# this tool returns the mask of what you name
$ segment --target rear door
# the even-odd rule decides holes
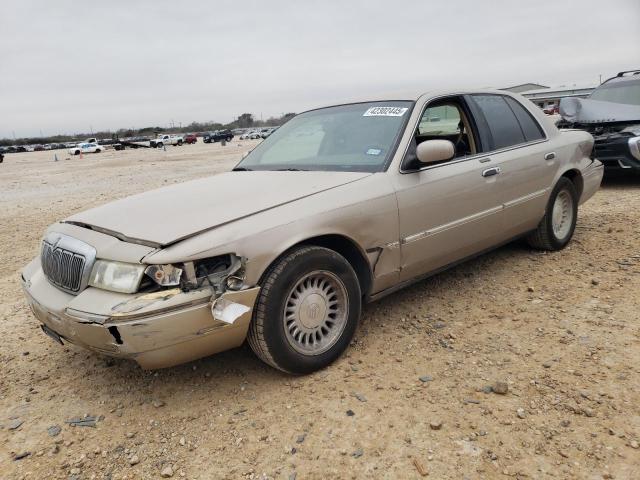
[[[547,200],[557,168],[558,161],[542,127],[533,116],[520,102],[510,96],[495,94],[475,94],[466,97],[471,110],[478,122],[485,137],[482,143],[483,151],[491,161],[499,164],[501,169],[498,181],[501,202],[504,207],[504,221],[503,230],[505,238],[510,238],[535,228],[544,214]]]

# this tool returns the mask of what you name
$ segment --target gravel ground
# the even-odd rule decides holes
[[[55,163],[52,152],[9,154],[0,168],[0,335],[0,478],[58,479],[219,478],[337,479],[342,478],[514,478],[640,479],[640,224],[640,179],[609,178],[594,198],[581,208],[575,238],[566,250],[548,255],[514,243],[367,306],[352,346],[340,360],[323,371],[304,377],[288,377],[260,363],[247,346],[182,366],[155,372],[143,371],[133,363],[106,358],[69,346],[61,347],[42,334],[22,297],[18,272],[38,252],[41,235],[47,225],[82,209],[173,182],[180,182],[229,169],[253,142],[226,146],[200,144],[156,150],[110,152],[69,159],[61,150]],[[78,417],[90,426],[73,426],[66,422]]]

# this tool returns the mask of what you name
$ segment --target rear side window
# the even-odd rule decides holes
[[[525,137],[528,142],[537,140],[544,139],[544,133],[539,125],[528,111],[517,101],[510,97],[505,97],[506,102],[508,103],[515,115],[521,127]]]
[[[515,114],[502,96],[498,95],[472,95],[473,99],[485,118],[491,135],[490,144],[490,149],[485,148],[482,150],[495,150],[523,143],[525,142],[525,137]]]

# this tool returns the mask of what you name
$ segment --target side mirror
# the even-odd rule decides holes
[[[421,163],[426,164],[449,160],[453,158],[455,154],[455,148],[452,142],[448,140],[430,140],[420,143],[417,147],[416,154],[417,158]]]

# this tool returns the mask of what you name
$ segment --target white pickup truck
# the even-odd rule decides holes
[[[160,134],[157,138],[150,141],[150,147],[156,147],[160,148],[166,145],[182,146],[184,140],[182,136],[180,135]]]

